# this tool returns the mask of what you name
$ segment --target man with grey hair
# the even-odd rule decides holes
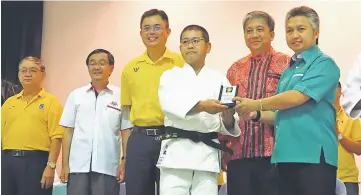
[[[49,93],[41,86],[46,74],[45,68],[39,58],[30,56],[20,60],[19,67],[18,77],[23,89],[21,92],[8,98],[2,106],[1,113],[1,194],[8,195],[51,195],[55,172],[56,164],[61,146],[64,129],[58,125],[63,109],[59,100],[53,95]]]
[[[337,157],[336,115],[333,104],[335,100],[337,86],[340,75],[340,71],[333,59],[322,52],[316,44],[316,40],[319,36],[319,17],[315,10],[305,6],[292,8],[286,15],[286,38],[288,46],[295,52],[289,68],[284,71],[281,77],[274,96],[258,100],[248,99],[238,97],[234,99],[239,102],[235,108],[238,112],[247,113],[257,110],[261,110],[261,119],[274,123],[276,142],[273,151],[271,162],[277,165],[279,173],[280,195],[334,195],[336,183]]]
[[[242,132],[240,137],[232,137],[220,135],[219,140],[228,144],[234,151],[233,156],[225,155],[223,159],[223,169],[227,171],[227,191],[229,195],[247,194],[248,195],[272,195],[277,194],[277,172],[274,165],[270,163],[272,152],[274,145],[274,137],[273,124],[264,121],[260,111],[254,111],[245,115],[239,112],[238,114],[241,119],[239,123]],[[250,54],[235,62],[229,69],[227,73],[227,77],[232,85],[239,85],[238,96],[255,100],[271,96],[275,93],[279,79],[282,73],[288,66],[290,59],[288,55],[275,51],[271,45],[275,35],[274,31],[275,23],[274,19],[268,14],[262,11],[252,11],[246,15],[243,21],[244,38],[247,46],[250,50]]]

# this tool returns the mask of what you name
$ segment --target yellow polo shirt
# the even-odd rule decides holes
[[[358,181],[358,177],[359,171],[356,165],[354,154],[349,152],[346,149],[345,150],[339,142],[338,147],[338,163],[337,178],[338,178],[344,182],[348,182],[357,183]],[[352,140],[357,142],[361,141],[361,123],[359,119],[355,120],[350,119],[346,114],[342,108],[337,112],[337,118],[339,125],[339,129],[340,133],[344,136],[346,136]]]
[[[164,124],[164,115],[161,109],[158,96],[158,89],[161,76],[163,72],[176,66],[182,67],[184,65],[184,61],[181,56],[166,49],[162,57],[158,61],[154,62],[149,58],[146,52],[142,55],[132,60],[124,67],[121,78],[121,103],[123,106],[127,106],[131,105],[130,120],[134,126],[159,126]]]
[[[48,93],[43,88],[37,96],[36,96],[28,103],[24,100],[22,95],[23,91],[7,99],[5,103],[3,104],[1,114],[1,132],[2,150],[7,149],[30,150],[36,150],[49,151],[51,140],[63,137],[64,130],[65,129],[59,126],[59,122],[63,109],[61,104],[56,97]]]

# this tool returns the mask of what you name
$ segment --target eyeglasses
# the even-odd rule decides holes
[[[181,41],[181,46],[182,46],[184,47],[189,45],[189,43],[192,43],[193,46],[195,46],[199,45],[201,41],[205,41],[204,40],[203,38],[195,38],[191,39],[185,39]]]
[[[27,74],[28,72],[32,74],[34,74],[40,71],[42,72],[44,72],[36,68],[32,68],[28,69],[24,68],[25,69],[21,69],[18,71],[22,74]]]
[[[148,32],[152,30],[156,32],[158,32],[162,30],[163,29],[165,28],[160,25],[153,25],[155,26],[145,25],[147,26],[143,26],[142,29],[144,32]]]
[[[97,65],[98,65],[102,67],[108,65],[110,65],[108,64],[110,63],[105,60],[101,60],[98,62],[96,62],[92,60],[93,61],[89,61],[91,62],[87,65],[93,67]]]

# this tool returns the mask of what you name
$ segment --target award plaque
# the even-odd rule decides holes
[[[236,102],[232,100],[233,98],[237,96],[239,87],[238,85],[236,86],[224,86],[222,85],[220,89],[219,97],[219,101],[220,101],[222,105],[225,105],[231,108],[235,106]]]

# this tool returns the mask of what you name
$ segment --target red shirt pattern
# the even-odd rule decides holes
[[[239,85],[238,97],[257,99],[265,98],[274,95],[278,82],[283,71],[289,66],[290,58],[288,55],[275,51],[272,47],[269,52],[259,56],[252,56],[251,54],[235,62],[229,69],[226,76],[232,85]],[[271,156],[274,144],[274,136],[273,127],[267,125],[261,122],[244,121],[240,120],[239,124],[241,131],[241,137],[231,137],[220,135],[219,140],[228,142],[228,146],[233,150],[234,154],[231,156],[225,156],[225,161],[244,158],[266,157]]]

